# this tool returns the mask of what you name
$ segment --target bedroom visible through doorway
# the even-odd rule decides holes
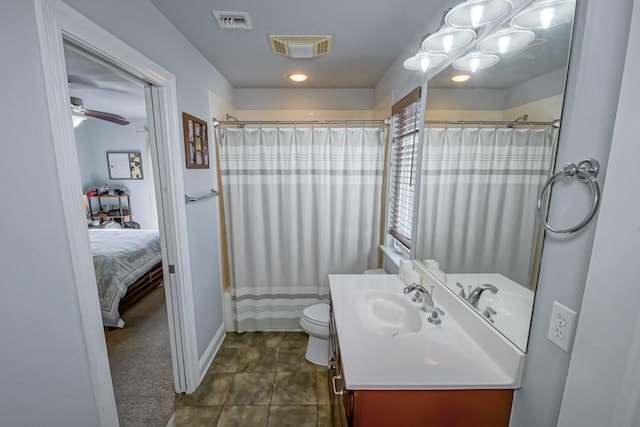
[[[158,207],[153,162],[152,140],[149,132],[145,88],[147,83],[65,41],[64,51],[82,190],[81,199],[84,206],[96,281],[89,285],[97,287],[116,403],[121,426],[144,424],[165,425],[177,403],[165,296],[161,246],[161,229],[158,217]]]

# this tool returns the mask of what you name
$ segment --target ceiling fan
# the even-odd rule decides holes
[[[103,120],[120,125],[128,125],[130,122],[125,118],[119,115],[111,113],[94,110],[86,109],[84,107],[82,99],[75,97],[70,97],[71,109],[73,115],[83,117],[89,117]]]

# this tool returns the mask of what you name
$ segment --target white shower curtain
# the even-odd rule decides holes
[[[376,265],[379,236],[380,204],[385,130],[376,128],[246,128],[220,130],[220,160],[224,193],[232,280],[232,294],[238,331],[261,330],[289,330],[298,328],[298,321],[303,308],[328,296],[328,273],[359,273]]]
[[[447,273],[500,273],[525,286],[529,286],[530,270],[536,232],[535,206],[539,189],[551,172],[557,131],[551,127],[542,129],[433,128],[425,129],[420,188],[417,254],[421,257],[439,260],[441,269]]]

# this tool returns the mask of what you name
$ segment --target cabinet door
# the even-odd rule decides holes
[[[333,423],[334,427],[348,427],[352,425],[351,421],[352,407],[352,393],[346,390],[344,380],[339,348],[332,309],[330,319],[329,360],[329,389],[331,396],[331,407]]]

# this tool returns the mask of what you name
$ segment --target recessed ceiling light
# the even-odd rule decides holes
[[[295,82],[302,82],[306,80],[308,78],[306,74],[300,73],[293,73],[288,76],[290,80],[291,80]]]
[[[456,74],[450,79],[453,81],[457,83],[460,83],[468,81],[471,77],[469,74]]]

